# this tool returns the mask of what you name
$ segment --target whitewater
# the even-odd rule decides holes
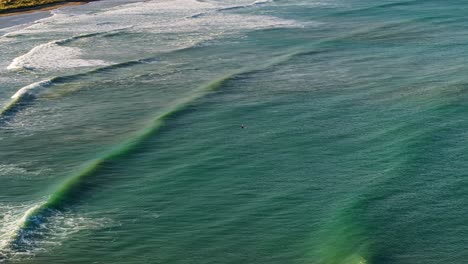
[[[279,263],[310,264],[465,263],[466,249],[464,206],[468,201],[464,177],[468,161],[466,52],[466,17],[463,13],[466,4],[455,1],[390,0],[383,3],[367,0],[260,0],[105,0],[61,9],[0,19],[0,218],[0,263]]]

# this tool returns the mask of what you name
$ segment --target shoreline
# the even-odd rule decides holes
[[[97,1],[99,0],[85,0],[83,1],[77,0],[69,2],[61,2],[53,3],[42,5],[27,7],[21,8],[17,8],[5,10],[1,10],[0,13],[0,17],[4,17],[31,13],[45,11],[50,11],[56,9],[62,8],[63,7],[74,6],[83,5],[88,3],[90,2]]]

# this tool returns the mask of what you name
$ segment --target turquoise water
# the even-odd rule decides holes
[[[168,0],[138,1],[112,0],[53,11],[50,17],[0,19],[0,210],[0,263],[310,263],[314,264],[463,263],[467,260],[468,229],[463,209],[468,200],[465,177],[468,166],[468,81],[465,57],[468,32],[465,10],[468,5],[459,1],[282,0],[270,1],[235,0],[223,1]]]

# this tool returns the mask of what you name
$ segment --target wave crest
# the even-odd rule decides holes
[[[11,97],[11,101],[6,104],[0,111],[0,120],[5,122],[4,118],[13,114],[20,110],[27,102],[35,99],[40,93],[44,89],[51,86],[56,78],[45,80],[30,84],[20,89]]]
[[[147,140],[161,131],[167,121],[180,115],[195,101],[213,91],[219,90],[222,87],[229,81],[233,80],[240,75],[252,74],[283,63],[297,56],[304,54],[304,52],[296,52],[275,58],[264,64],[257,67],[241,69],[224,75],[200,87],[189,96],[185,97],[174,103],[172,107],[152,120],[147,127],[139,131],[135,136],[120,144],[100,157],[90,162],[86,165],[78,172],[70,177],[43,203],[36,205],[25,212],[21,219],[16,222],[7,239],[2,241],[3,245],[2,247],[13,251],[24,246],[24,243],[31,243],[31,241],[23,239],[25,235],[41,227],[44,221],[48,221],[54,212],[60,212],[65,210],[71,205],[78,202],[83,198],[85,193],[91,191],[96,187],[93,183],[93,178],[100,174],[103,169],[138,150]]]
[[[55,40],[36,46],[26,53],[14,59],[7,67],[8,70],[22,70],[49,69],[70,68],[109,65],[109,63],[102,60],[90,60],[80,59],[82,53],[81,49],[74,47],[67,47],[62,45],[81,39],[89,38],[101,35],[111,34],[122,30],[124,29],[118,29],[110,31],[95,32],[77,35],[63,39]]]

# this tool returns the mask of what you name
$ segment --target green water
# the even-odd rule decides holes
[[[465,181],[468,119],[467,86],[465,4],[455,1],[355,1],[226,1],[158,0],[146,2],[104,1],[56,11],[54,15],[32,24],[1,28],[0,48],[0,163],[0,263],[310,263],[314,264],[427,263],[465,263],[467,232],[463,207],[468,200]]]

